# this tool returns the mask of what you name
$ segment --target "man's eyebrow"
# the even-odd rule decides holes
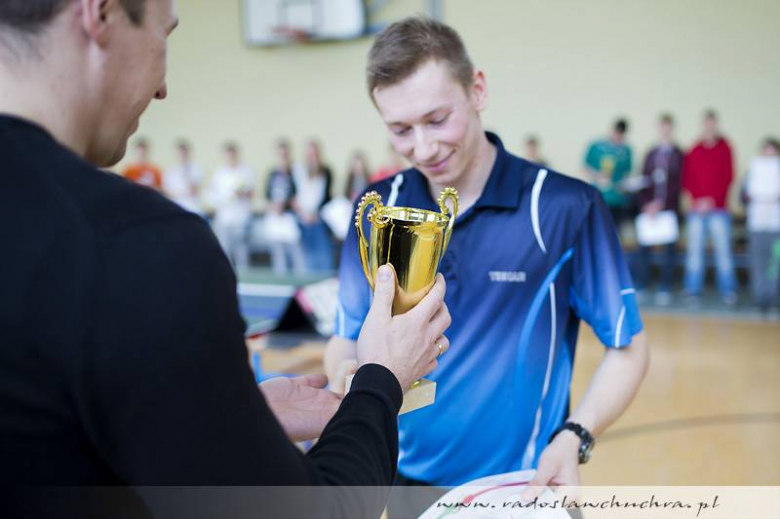
[[[443,110],[447,108],[446,106],[440,106],[438,107],[433,109],[423,115],[422,118],[423,119],[433,116],[436,112]],[[387,124],[388,126],[407,125],[407,123],[398,121],[399,122],[388,122]]]

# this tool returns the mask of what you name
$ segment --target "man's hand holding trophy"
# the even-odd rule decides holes
[[[384,316],[369,315],[360,335],[371,334],[374,326],[383,326],[401,333],[412,334],[424,329],[444,330],[450,325],[450,316],[442,302],[445,291],[444,277],[437,274],[439,263],[447,248],[458,211],[458,194],[454,188],[446,188],[441,194],[438,201],[440,212],[413,208],[384,206],[379,193],[371,192],[363,196],[356,213],[355,224],[357,228],[359,252],[365,276],[374,293],[375,301],[371,312],[388,312]],[[358,365],[373,362],[385,365],[395,373],[405,393],[401,414],[432,404],[435,398],[435,383],[418,377],[435,369],[439,356],[449,348],[449,342],[445,336],[438,334],[434,337],[414,337],[396,343],[431,349],[430,359],[426,361],[424,356],[414,367],[406,365],[413,356],[399,349],[382,349],[386,358],[370,358],[380,350],[368,352],[358,350]],[[367,217],[370,224],[370,233],[367,239],[363,227],[363,220],[366,210],[373,206]],[[422,326],[429,322],[434,326]],[[447,206],[447,201],[451,202],[451,208]]]

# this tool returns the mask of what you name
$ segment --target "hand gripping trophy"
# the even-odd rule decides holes
[[[384,206],[380,195],[374,191],[367,193],[361,200],[356,213],[355,224],[357,228],[359,252],[364,272],[370,286],[374,289],[377,270],[381,265],[390,264],[395,271],[396,289],[393,307],[393,315],[405,313],[419,303],[433,286],[440,261],[447,248],[458,212],[458,192],[449,186],[441,192],[438,201],[440,213],[416,208]],[[435,383],[424,379],[416,382],[406,393],[401,413],[407,412],[432,404],[435,398]],[[372,206],[367,218],[370,224],[370,235],[367,240],[363,227],[364,212]],[[451,210],[445,203],[449,200],[452,206]]]

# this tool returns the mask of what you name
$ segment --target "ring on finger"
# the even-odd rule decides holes
[[[436,345],[437,345],[438,349],[437,359],[445,352],[444,347],[441,341],[438,341]]]

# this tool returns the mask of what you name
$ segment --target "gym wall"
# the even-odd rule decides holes
[[[461,33],[476,65],[486,73],[490,95],[490,104],[484,115],[485,126],[499,132],[508,148],[521,153],[523,137],[532,132],[540,137],[544,156],[560,171],[580,177],[582,155],[589,140],[604,135],[616,116],[625,115],[631,123],[629,137],[639,161],[655,137],[655,119],[661,111],[670,111],[676,118],[680,143],[688,147],[698,134],[702,109],[713,106],[720,114],[723,129],[734,145],[740,173],[766,134],[780,135],[780,68],[777,53],[780,48],[780,2],[776,0],[443,0],[444,19]],[[176,5],[182,22],[170,40],[167,101],[153,103],[137,133],[151,138],[155,160],[166,167],[174,162],[173,142],[181,136],[192,140],[196,159],[210,172],[221,162],[220,145],[229,138],[240,142],[246,160],[264,177],[273,161],[273,143],[278,135],[291,137],[296,158],[301,158],[303,141],[312,135],[322,139],[326,159],[342,185],[348,157],[356,147],[366,149],[373,168],[388,157],[386,132],[366,93],[363,70],[371,39],[273,48],[248,47],[243,43],[241,1],[179,0]],[[424,11],[428,3],[422,0],[392,0],[377,14],[377,22],[387,22]]]

